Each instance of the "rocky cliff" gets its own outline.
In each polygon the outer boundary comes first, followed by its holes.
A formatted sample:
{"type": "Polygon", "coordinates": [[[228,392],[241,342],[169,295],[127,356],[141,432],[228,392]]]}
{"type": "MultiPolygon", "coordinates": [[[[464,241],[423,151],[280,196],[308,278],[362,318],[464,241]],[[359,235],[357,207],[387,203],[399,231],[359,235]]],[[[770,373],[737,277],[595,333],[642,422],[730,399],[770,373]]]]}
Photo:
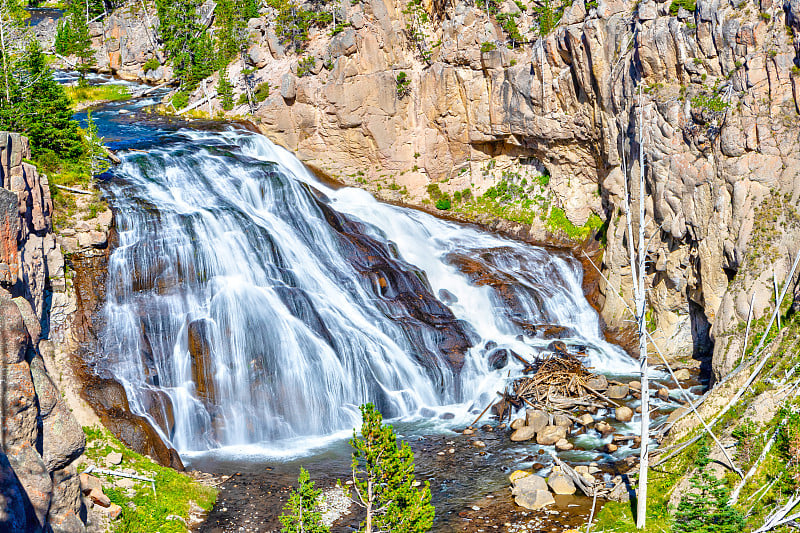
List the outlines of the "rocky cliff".
{"type": "Polygon", "coordinates": [[[84,531],[85,512],[74,462],[82,454],[85,442],[83,431],[65,403],[51,375],[59,369],[48,368],[39,350],[40,339],[49,335],[51,312],[56,309],[55,318],[60,319],[59,307],[64,301],[64,263],[53,233],[50,219],[52,207],[47,179],[26,161],[31,155],[27,139],[15,133],[0,132],[0,243],[0,398],[3,422],[0,446],[0,529],[11,531],[84,531]]]}

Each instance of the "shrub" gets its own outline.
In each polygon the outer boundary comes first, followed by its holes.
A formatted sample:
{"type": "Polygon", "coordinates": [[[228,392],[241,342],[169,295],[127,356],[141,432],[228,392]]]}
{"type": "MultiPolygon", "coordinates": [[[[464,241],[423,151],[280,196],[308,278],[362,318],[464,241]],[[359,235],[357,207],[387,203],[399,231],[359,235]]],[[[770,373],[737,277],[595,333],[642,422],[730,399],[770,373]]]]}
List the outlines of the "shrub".
{"type": "Polygon", "coordinates": [[[487,41],[483,41],[480,48],[481,53],[485,53],[496,50],[496,46],[494,43],[487,41]]]}
{"type": "Polygon", "coordinates": [[[669,11],[670,15],[675,16],[678,14],[680,6],[681,7],[692,13],[696,10],[696,0],[673,0],[669,7],[669,11]]]}
{"type": "Polygon", "coordinates": [[[174,107],[178,110],[182,109],[187,106],[188,102],[188,95],[183,91],[177,91],[173,96],[171,102],[174,107]]]}
{"type": "Polygon", "coordinates": [[[270,91],[269,85],[266,81],[256,86],[254,93],[254,97],[258,102],[262,102],[269,97],[270,91]]]}
{"type": "Polygon", "coordinates": [[[402,71],[397,74],[396,79],[396,90],[398,98],[402,98],[409,94],[410,90],[410,80],[405,72],[402,71]]]}
{"type": "Polygon", "coordinates": [[[451,200],[447,197],[443,197],[439,199],[435,202],[435,207],[440,210],[448,210],[452,207],[451,200]]]}
{"type": "Polygon", "coordinates": [[[306,56],[298,61],[297,70],[297,77],[304,77],[313,74],[313,70],[316,65],[316,59],[312,56],[306,56]]]}
{"type": "Polygon", "coordinates": [[[150,58],[144,63],[143,67],[143,71],[146,73],[150,71],[156,70],[161,66],[159,62],[156,58],[150,58]]]}

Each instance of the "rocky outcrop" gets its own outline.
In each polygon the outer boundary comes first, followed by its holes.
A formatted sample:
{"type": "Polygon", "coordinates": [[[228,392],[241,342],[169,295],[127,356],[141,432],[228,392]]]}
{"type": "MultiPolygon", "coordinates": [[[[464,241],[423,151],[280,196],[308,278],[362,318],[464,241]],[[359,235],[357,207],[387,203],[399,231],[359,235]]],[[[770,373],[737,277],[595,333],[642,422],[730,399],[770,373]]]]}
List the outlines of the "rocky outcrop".
{"type": "Polygon", "coordinates": [[[108,72],[127,80],[139,80],[155,83],[159,83],[170,80],[173,74],[171,66],[165,64],[165,58],[159,50],[157,40],[159,21],[155,11],[142,11],[140,5],[130,4],[122,9],[118,9],[101,21],[90,24],[89,29],[95,54],[96,68],[102,72],[108,72]],[[149,59],[155,60],[157,67],[144,70],[149,59]]]}
{"type": "Polygon", "coordinates": [[[0,132],[0,174],[3,186],[0,190],[0,231],[2,243],[0,258],[0,396],[2,411],[2,443],[0,447],[0,529],[12,531],[54,531],[75,532],[84,530],[85,512],[74,462],[84,450],[84,434],[55,385],[38,350],[39,341],[50,325],[46,318],[53,300],[50,276],[63,278],[63,261],[51,230],[50,216],[52,208],[47,180],[25,161],[31,156],[27,139],[16,134],[0,132]]]}

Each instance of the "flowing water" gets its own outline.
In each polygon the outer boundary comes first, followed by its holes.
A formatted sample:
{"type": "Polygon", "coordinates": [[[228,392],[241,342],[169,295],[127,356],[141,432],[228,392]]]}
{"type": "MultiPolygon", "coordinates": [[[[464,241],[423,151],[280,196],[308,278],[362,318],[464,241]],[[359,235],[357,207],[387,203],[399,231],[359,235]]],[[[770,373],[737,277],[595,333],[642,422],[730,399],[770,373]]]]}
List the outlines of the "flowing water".
{"type": "Polygon", "coordinates": [[[210,455],[222,459],[247,457],[291,459],[342,441],[360,421],[359,405],[372,401],[408,435],[431,434],[470,422],[523,367],[510,350],[529,360],[546,350],[553,332],[574,351],[587,353],[586,363],[601,373],[634,376],[638,365],[619,348],[604,341],[599,318],[583,296],[581,264],[571,256],[516,242],[470,226],[445,221],[419,211],[380,203],[363,190],[331,187],[319,181],[291,153],[242,128],[229,125],[141,120],[136,111],[155,100],[110,104],[93,112],[101,133],[123,159],[103,184],[116,216],[120,242],[110,257],[101,345],[92,364],[99,374],[113,376],[125,386],[132,410],[149,418],[160,434],[188,460],[210,455]]]}

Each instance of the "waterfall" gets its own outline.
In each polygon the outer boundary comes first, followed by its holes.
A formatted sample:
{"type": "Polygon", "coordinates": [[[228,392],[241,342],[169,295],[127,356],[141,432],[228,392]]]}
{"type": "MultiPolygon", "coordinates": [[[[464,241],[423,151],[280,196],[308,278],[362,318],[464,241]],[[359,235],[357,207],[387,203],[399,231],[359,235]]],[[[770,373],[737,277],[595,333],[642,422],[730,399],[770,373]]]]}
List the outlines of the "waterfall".
{"type": "Polygon", "coordinates": [[[444,221],[419,211],[382,204],[363,191],[349,188],[333,189],[319,182],[294,156],[260,136],[238,130],[211,132],[183,130],[165,135],[145,153],[128,151],[106,186],[116,216],[120,243],[111,255],[97,368],[124,384],[132,410],[151,419],[163,438],[183,453],[251,446],[270,448],[289,442],[309,447],[310,437],[321,438],[349,430],[360,421],[359,405],[371,400],[388,417],[420,418],[423,413],[454,413],[457,421],[466,420],[479,402],[482,407],[521,365],[514,357],[490,366],[491,355],[504,348],[531,359],[552,341],[544,333],[557,330],[563,342],[588,353],[587,363],[603,373],[635,373],[636,362],[603,338],[599,318],[583,296],[581,266],[573,257],[513,241],[467,226],[444,221]]]}

